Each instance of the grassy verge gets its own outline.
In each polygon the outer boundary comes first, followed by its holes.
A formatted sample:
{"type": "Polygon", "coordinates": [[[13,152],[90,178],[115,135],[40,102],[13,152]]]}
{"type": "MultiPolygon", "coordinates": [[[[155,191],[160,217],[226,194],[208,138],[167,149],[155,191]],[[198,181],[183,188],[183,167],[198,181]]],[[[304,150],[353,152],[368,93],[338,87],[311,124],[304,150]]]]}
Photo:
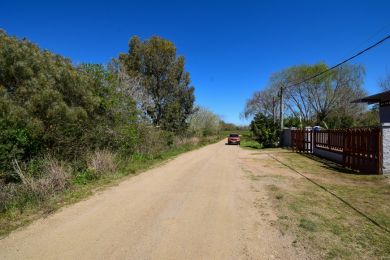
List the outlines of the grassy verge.
{"type": "Polygon", "coordinates": [[[140,155],[134,155],[127,158],[123,158],[117,159],[118,166],[114,173],[102,175],[98,178],[91,178],[90,172],[80,172],[76,174],[71,178],[69,187],[61,192],[58,192],[39,200],[33,198],[27,194],[6,210],[0,213],[0,238],[5,236],[12,231],[29,223],[37,219],[48,215],[64,206],[77,202],[88,197],[98,191],[117,184],[124,180],[127,176],[133,176],[158,165],[182,153],[200,148],[201,147],[222,140],[223,135],[203,138],[198,143],[189,143],[183,144],[162,153],[157,156],[151,157],[147,157],[140,155]]]}
{"type": "MultiPolygon", "coordinates": [[[[305,156],[283,150],[271,150],[265,149],[260,152],[271,153],[274,157],[303,174],[316,184],[295,173],[288,176],[275,170],[274,175],[284,176],[274,181],[272,185],[268,185],[269,191],[272,195],[272,200],[278,214],[278,225],[282,233],[290,233],[297,237],[292,246],[300,244],[312,254],[312,258],[331,259],[390,259],[390,180],[383,176],[369,176],[350,174],[338,171],[326,164],[311,159],[305,156]]],[[[274,160],[273,164],[275,168],[286,167],[274,160]]]]}
{"type": "Polygon", "coordinates": [[[261,144],[254,140],[243,138],[241,142],[241,146],[244,148],[253,149],[261,149],[264,147],[261,144]]]}
{"type": "Polygon", "coordinates": [[[292,245],[306,248],[312,259],[390,259],[390,179],[383,176],[372,176],[351,174],[347,171],[338,171],[336,167],[320,161],[311,159],[306,156],[279,149],[265,149],[258,151],[257,155],[262,157],[256,160],[257,170],[253,171],[257,174],[251,179],[256,183],[261,184],[259,188],[266,188],[271,195],[270,197],[278,216],[278,225],[282,234],[287,233],[297,238],[292,245]],[[310,179],[310,181],[285,166],[294,168],[310,179]],[[284,164],[274,160],[271,156],[275,157],[284,164]]]}

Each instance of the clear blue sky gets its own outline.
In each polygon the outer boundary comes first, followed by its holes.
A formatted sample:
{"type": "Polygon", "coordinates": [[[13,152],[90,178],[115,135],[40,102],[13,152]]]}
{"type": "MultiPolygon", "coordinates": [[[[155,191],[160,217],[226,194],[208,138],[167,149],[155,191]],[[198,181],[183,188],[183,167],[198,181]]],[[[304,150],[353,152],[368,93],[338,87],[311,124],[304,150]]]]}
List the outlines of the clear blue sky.
{"type": "MultiPolygon", "coordinates": [[[[76,63],[84,62],[105,63],[122,52],[126,52],[129,38],[133,35],[137,35],[144,39],[156,34],[172,41],[176,44],[179,54],[186,56],[186,68],[191,74],[192,82],[196,89],[196,102],[211,109],[229,122],[241,124],[246,123],[238,117],[246,101],[254,91],[264,88],[271,73],[296,64],[307,64],[323,61],[331,65],[353,54],[390,33],[390,1],[361,0],[357,1],[232,1],[153,1],[20,1],[0,0],[0,27],[6,30],[8,34],[27,38],[36,43],[41,47],[70,58],[76,63]]],[[[370,94],[378,91],[377,82],[386,72],[390,72],[390,40],[379,47],[358,58],[355,62],[365,64],[367,73],[365,87],[370,94]]]]}

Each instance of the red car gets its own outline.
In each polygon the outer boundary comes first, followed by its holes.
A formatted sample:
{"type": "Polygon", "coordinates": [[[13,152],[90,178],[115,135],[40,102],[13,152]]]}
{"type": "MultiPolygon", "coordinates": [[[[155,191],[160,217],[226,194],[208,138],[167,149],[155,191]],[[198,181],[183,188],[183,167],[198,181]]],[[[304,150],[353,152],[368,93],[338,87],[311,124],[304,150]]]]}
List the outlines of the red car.
{"type": "Polygon", "coordinates": [[[240,136],[237,134],[230,134],[228,137],[228,142],[229,146],[231,144],[235,144],[240,145],[240,136]]]}

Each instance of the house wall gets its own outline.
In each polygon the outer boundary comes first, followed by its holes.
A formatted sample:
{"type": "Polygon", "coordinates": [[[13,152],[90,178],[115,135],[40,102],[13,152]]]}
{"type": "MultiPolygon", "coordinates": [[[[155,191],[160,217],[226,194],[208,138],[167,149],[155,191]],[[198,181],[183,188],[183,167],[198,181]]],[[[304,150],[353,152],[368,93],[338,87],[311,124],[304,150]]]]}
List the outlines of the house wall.
{"type": "Polygon", "coordinates": [[[383,169],[382,167],[383,174],[390,174],[390,122],[388,123],[383,123],[382,126],[382,135],[383,143],[382,147],[383,165],[383,169]]]}
{"type": "Polygon", "coordinates": [[[380,107],[380,122],[383,123],[390,123],[390,106],[382,106],[384,107],[380,107]]]}

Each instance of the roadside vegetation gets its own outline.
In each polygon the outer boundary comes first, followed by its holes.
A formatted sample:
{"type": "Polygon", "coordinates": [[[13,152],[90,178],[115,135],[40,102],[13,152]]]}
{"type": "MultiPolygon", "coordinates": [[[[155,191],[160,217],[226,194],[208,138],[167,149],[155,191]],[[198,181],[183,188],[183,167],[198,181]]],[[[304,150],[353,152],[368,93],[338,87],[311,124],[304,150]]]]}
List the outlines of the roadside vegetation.
{"type": "Polygon", "coordinates": [[[383,176],[376,176],[358,175],[340,171],[337,166],[325,161],[315,160],[306,156],[277,148],[261,150],[255,155],[261,157],[261,162],[257,160],[250,170],[250,178],[253,182],[254,187],[262,188],[266,187],[270,195],[270,199],[278,217],[276,224],[282,234],[286,234],[296,238],[291,245],[303,248],[315,259],[390,259],[390,206],[388,202],[390,198],[390,179],[383,176]],[[290,167],[296,170],[311,180],[309,180],[287,167],[290,167]],[[262,167],[260,172],[258,167],[262,167]]]}
{"type": "Polygon", "coordinates": [[[174,43],[156,36],[142,42],[138,37],[131,38],[128,53],[123,53],[107,64],[84,64],[74,65],[71,60],[42,49],[25,39],[21,40],[7,35],[4,31],[0,31],[0,235],[4,235],[11,230],[35,218],[52,211],[63,205],[80,199],[90,194],[101,185],[114,183],[124,176],[137,173],[157,163],[181,153],[222,139],[221,132],[222,121],[208,109],[195,107],[194,87],[190,84],[190,75],[185,69],[184,57],[176,54],[174,43]]]}

